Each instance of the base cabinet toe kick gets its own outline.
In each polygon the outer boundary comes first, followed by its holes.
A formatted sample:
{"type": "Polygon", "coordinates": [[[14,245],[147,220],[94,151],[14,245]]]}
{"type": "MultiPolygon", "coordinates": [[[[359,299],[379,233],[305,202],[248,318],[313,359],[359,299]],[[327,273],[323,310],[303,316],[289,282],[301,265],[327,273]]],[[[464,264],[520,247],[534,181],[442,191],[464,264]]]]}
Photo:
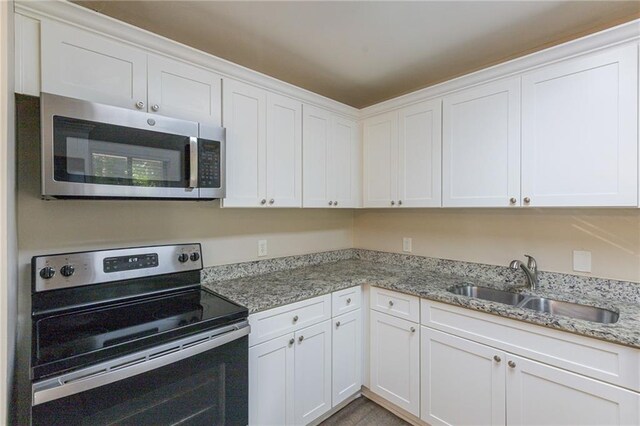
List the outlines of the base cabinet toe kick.
{"type": "Polygon", "coordinates": [[[492,425],[562,425],[571,426],[579,424],[640,425],[640,350],[456,306],[424,299],[384,289],[369,287],[369,336],[369,391],[388,402],[406,420],[414,424],[447,425],[475,424],[492,425]],[[421,308],[418,315],[414,314],[416,303],[421,308]]]}

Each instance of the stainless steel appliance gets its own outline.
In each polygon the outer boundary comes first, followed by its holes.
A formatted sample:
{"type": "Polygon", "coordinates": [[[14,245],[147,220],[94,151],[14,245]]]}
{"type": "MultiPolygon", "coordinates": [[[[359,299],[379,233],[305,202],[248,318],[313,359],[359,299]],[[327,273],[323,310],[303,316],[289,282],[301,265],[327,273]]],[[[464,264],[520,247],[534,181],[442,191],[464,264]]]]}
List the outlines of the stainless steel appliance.
{"type": "Polygon", "coordinates": [[[182,120],[49,94],[41,93],[42,158],[42,195],[46,198],[135,198],[206,199],[223,198],[225,193],[225,129],[204,123],[182,120]]]}
{"type": "Polygon", "coordinates": [[[32,425],[116,424],[191,425],[246,425],[248,421],[248,310],[200,286],[201,253],[200,244],[184,244],[38,256],[32,259],[33,294],[32,305],[33,334],[31,372],[32,384],[32,425]]]}

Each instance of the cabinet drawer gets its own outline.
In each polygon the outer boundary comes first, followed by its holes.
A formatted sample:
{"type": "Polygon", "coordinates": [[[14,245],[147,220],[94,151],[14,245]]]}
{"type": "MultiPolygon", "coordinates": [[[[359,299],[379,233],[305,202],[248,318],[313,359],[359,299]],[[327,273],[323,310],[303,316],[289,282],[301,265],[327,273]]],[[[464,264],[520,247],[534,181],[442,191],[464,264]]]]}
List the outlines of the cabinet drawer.
{"type": "Polygon", "coordinates": [[[332,316],[337,316],[360,308],[362,299],[361,294],[361,287],[359,286],[354,287],[338,291],[332,293],[332,316]]]}
{"type": "Polygon", "coordinates": [[[541,362],[636,391],[640,390],[640,350],[599,340],[510,319],[423,299],[421,303],[423,325],[497,348],[541,362]]]}
{"type": "Polygon", "coordinates": [[[400,318],[415,322],[420,322],[420,305],[418,297],[391,291],[375,287],[371,287],[370,298],[370,305],[371,309],[391,315],[400,318]]]}
{"type": "Polygon", "coordinates": [[[252,346],[257,344],[293,331],[327,320],[331,318],[331,295],[325,295],[261,312],[249,316],[249,322],[251,326],[251,332],[249,336],[249,345],[252,346]]]}

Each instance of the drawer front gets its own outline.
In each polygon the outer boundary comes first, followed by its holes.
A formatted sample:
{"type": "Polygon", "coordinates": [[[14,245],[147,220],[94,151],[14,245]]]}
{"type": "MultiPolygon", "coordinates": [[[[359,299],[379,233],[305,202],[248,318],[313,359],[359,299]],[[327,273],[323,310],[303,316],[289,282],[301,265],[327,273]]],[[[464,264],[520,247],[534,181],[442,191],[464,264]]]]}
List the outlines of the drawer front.
{"type": "Polygon", "coordinates": [[[251,326],[251,332],[249,336],[249,345],[252,346],[311,325],[327,320],[331,318],[331,295],[326,295],[283,306],[266,311],[253,314],[249,316],[249,322],[251,326]]]}
{"type": "Polygon", "coordinates": [[[360,308],[362,301],[362,294],[360,286],[353,287],[332,293],[332,316],[334,317],[360,308]]]}
{"type": "Polygon", "coordinates": [[[421,316],[423,325],[497,348],[544,363],[633,390],[640,391],[640,350],[599,340],[523,322],[423,299],[421,303],[421,316]]]}
{"type": "Polygon", "coordinates": [[[420,302],[418,297],[374,287],[371,287],[370,298],[370,305],[371,309],[397,317],[411,321],[416,323],[420,321],[420,302]]]}

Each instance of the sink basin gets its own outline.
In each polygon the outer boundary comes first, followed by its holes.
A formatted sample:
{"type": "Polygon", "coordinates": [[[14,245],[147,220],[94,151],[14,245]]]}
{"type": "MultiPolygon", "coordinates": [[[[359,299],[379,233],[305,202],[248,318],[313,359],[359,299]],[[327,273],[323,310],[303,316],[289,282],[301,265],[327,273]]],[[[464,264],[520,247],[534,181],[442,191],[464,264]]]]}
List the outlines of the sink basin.
{"type": "Polygon", "coordinates": [[[514,306],[521,302],[526,298],[523,295],[506,291],[499,290],[486,287],[469,285],[459,285],[449,289],[450,292],[456,294],[485,300],[492,301],[514,306]]]}
{"type": "Polygon", "coordinates": [[[451,293],[484,300],[492,301],[513,306],[551,314],[570,317],[576,319],[606,324],[611,324],[617,322],[619,317],[618,313],[607,309],[567,302],[559,301],[542,297],[524,295],[496,289],[468,284],[454,286],[447,290],[451,293]]]}
{"type": "Polygon", "coordinates": [[[614,323],[618,321],[618,313],[606,309],[590,306],[553,300],[540,297],[529,297],[520,307],[536,311],[565,316],[577,319],[608,324],[614,323]]]}

